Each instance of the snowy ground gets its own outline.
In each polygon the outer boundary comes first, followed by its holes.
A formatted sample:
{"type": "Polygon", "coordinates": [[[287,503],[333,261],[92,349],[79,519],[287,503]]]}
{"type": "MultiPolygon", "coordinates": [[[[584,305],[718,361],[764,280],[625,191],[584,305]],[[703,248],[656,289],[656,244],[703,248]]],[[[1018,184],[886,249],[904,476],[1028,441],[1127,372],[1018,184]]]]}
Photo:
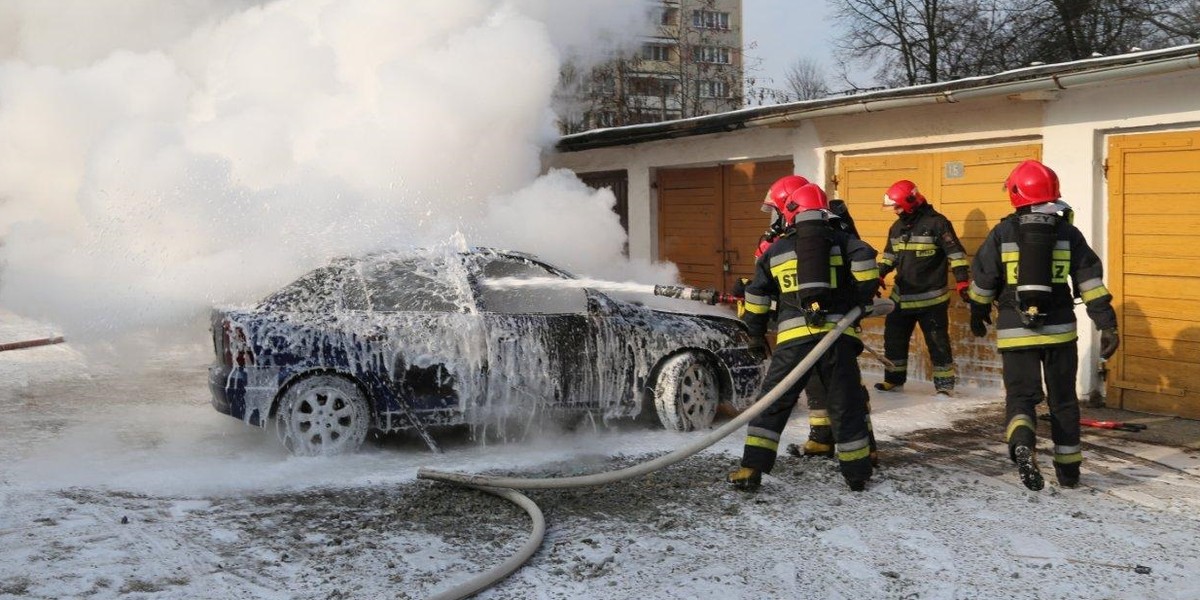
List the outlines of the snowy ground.
{"type": "MultiPolygon", "coordinates": [[[[445,589],[513,554],[529,534],[523,511],[489,495],[414,479],[419,466],[476,473],[581,474],[626,466],[685,444],[695,436],[631,427],[541,436],[518,443],[481,446],[464,437],[448,440],[445,454],[433,455],[412,439],[386,439],[359,455],[335,459],[289,458],[272,435],[216,413],[209,407],[204,372],[210,350],[201,345],[164,354],[136,374],[93,366],[68,344],[0,353],[0,598],[128,597],[133,598],[421,598],[445,589]]],[[[1194,456],[1175,454],[1173,461],[1155,462],[1134,455],[1159,447],[1111,447],[1113,442],[1088,436],[1083,489],[1060,490],[1052,480],[1041,494],[1023,489],[1003,455],[999,392],[968,389],[952,401],[936,400],[919,384],[902,394],[873,399],[884,462],[866,493],[849,494],[830,460],[784,458],[757,495],[743,495],[720,482],[740,454],[740,435],[730,436],[699,456],[647,477],[587,490],[528,492],[547,515],[547,538],[529,563],[480,598],[514,598],[1200,598],[1200,488],[1194,456]],[[1151,566],[1151,574],[1136,574],[1133,565],[1151,566]]],[[[45,336],[34,324],[0,318],[0,342],[45,336]]],[[[799,411],[785,434],[789,443],[806,434],[805,415],[799,411]]]]}

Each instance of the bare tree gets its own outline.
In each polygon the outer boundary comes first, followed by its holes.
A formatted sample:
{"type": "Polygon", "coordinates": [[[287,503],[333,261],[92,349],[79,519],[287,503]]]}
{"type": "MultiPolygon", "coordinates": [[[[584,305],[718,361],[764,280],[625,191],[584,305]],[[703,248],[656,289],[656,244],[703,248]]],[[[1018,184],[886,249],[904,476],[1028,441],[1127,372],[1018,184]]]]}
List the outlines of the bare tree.
{"type": "Polygon", "coordinates": [[[825,80],[824,71],[817,61],[808,57],[802,57],[794,60],[788,67],[785,74],[785,80],[790,99],[801,100],[811,100],[826,96],[829,90],[825,80]]]}
{"type": "Polygon", "coordinates": [[[848,81],[851,67],[865,65],[876,69],[875,80],[889,86],[923,84],[970,76],[988,74],[1025,66],[1032,62],[1059,62],[1127,52],[1134,48],[1153,48],[1191,42],[1200,36],[1200,0],[830,0],[845,33],[840,37],[838,55],[842,59],[841,78],[848,81]]]}

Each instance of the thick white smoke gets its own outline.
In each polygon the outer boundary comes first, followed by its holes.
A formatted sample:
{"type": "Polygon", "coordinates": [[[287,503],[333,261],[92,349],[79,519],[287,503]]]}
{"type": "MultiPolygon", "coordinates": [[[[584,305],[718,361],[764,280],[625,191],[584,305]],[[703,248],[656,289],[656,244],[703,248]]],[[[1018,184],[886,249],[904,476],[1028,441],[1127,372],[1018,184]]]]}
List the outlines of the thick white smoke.
{"type": "Polygon", "coordinates": [[[631,265],[620,258],[625,236],[611,210],[612,194],[593,192],[565,171],[539,178],[539,155],[556,139],[550,103],[563,55],[608,31],[634,36],[644,17],[642,0],[279,0],[271,3],[225,0],[9,0],[0,11],[0,306],[58,324],[78,341],[189,323],[214,303],[250,302],[330,257],[392,247],[439,243],[462,231],[469,243],[494,244],[534,252],[583,274],[634,279],[671,276],[662,265],[631,265]]]}

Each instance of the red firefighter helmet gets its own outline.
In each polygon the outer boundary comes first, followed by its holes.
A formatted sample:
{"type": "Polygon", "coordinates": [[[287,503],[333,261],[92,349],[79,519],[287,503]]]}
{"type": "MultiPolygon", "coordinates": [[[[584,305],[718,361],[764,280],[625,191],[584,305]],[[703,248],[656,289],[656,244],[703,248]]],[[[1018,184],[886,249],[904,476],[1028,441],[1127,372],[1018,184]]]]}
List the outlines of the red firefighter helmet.
{"type": "Polygon", "coordinates": [[[1010,174],[1005,182],[1005,188],[1008,192],[1012,206],[1016,208],[1054,201],[1061,197],[1058,177],[1054,171],[1042,163],[1036,160],[1026,160],[1018,165],[1010,174]]]}
{"type": "Polygon", "coordinates": [[[796,216],[800,213],[808,210],[829,209],[829,201],[821,187],[813,183],[809,183],[800,187],[789,195],[784,205],[782,214],[786,223],[793,224],[796,216]]]}
{"type": "Polygon", "coordinates": [[[770,212],[774,211],[782,214],[786,203],[791,194],[810,182],[802,176],[794,175],[789,175],[781,178],[772,184],[768,192],[763,201],[762,208],[763,212],[770,212]]]}
{"type": "Polygon", "coordinates": [[[886,192],[883,198],[883,205],[887,207],[898,207],[905,213],[911,213],[919,206],[926,203],[926,199],[919,191],[915,183],[908,180],[899,180],[892,185],[886,192]]]}

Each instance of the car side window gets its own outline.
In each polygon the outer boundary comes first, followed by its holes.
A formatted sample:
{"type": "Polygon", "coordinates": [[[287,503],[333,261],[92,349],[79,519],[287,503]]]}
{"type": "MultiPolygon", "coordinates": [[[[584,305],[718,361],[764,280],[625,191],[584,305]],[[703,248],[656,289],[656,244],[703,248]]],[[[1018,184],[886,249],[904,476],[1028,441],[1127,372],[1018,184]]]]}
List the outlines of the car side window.
{"type": "Polygon", "coordinates": [[[570,281],[536,263],[517,259],[497,257],[485,263],[481,271],[482,280],[479,289],[479,308],[486,312],[509,314],[585,314],[587,310],[587,296],[583,289],[575,287],[536,286],[507,288],[494,288],[485,284],[488,280],[502,278],[552,278],[570,281]]]}
{"type": "Polygon", "coordinates": [[[372,308],[377,311],[386,312],[409,311],[432,312],[465,312],[465,304],[449,280],[450,275],[437,267],[436,263],[414,260],[410,261],[382,261],[364,265],[363,271],[372,308]]]}

